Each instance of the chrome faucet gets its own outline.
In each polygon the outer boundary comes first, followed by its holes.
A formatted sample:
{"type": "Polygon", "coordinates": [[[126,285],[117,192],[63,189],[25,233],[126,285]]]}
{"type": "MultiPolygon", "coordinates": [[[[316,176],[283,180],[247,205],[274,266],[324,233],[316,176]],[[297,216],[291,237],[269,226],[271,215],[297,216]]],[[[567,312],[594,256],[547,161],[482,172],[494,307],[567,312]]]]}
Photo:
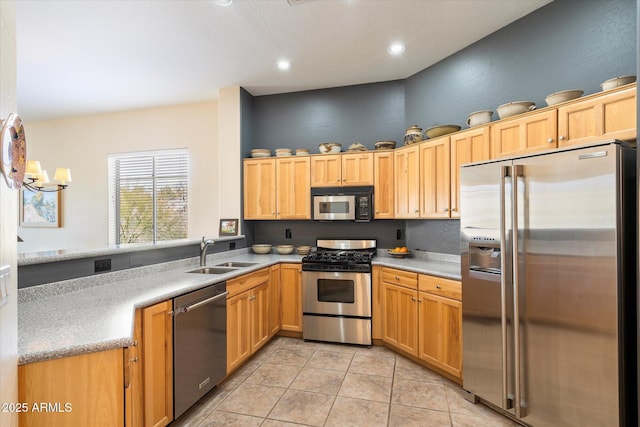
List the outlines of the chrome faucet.
{"type": "Polygon", "coordinates": [[[206,256],[207,250],[209,246],[213,246],[216,242],[212,239],[206,239],[206,241],[204,235],[200,244],[200,267],[205,267],[206,265],[206,256]]]}

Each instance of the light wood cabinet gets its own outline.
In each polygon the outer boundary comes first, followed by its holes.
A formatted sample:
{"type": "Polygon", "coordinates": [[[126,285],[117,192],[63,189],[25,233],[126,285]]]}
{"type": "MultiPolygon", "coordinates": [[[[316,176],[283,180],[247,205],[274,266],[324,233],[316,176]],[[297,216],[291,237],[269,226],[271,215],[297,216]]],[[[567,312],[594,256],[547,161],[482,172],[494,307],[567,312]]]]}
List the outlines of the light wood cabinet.
{"type": "Polygon", "coordinates": [[[244,206],[244,219],[249,220],[265,220],[276,219],[276,159],[272,158],[266,159],[248,159],[244,160],[244,188],[243,192],[244,206]]]}
{"type": "Polygon", "coordinates": [[[462,317],[461,286],[460,282],[426,275],[419,275],[419,282],[419,351],[418,358],[436,366],[457,378],[462,379],[462,317]]]}
{"type": "Polygon", "coordinates": [[[382,294],[382,267],[375,264],[372,268],[372,339],[382,340],[383,336],[383,318],[385,317],[383,313],[382,294]]]}
{"type": "Polygon", "coordinates": [[[361,186],[368,185],[373,185],[374,177],[374,162],[373,153],[361,153],[329,154],[311,156],[311,187],[361,186]]]}
{"type": "Polygon", "coordinates": [[[591,97],[584,100],[571,102],[558,108],[558,142],[560,147],[587,143],[605,139],[631,140],[636,138],[636,114],[637,110],[636,95],[636,86],[591,97]]]}
{"type": "Polygon", "coordinates": [[[554,109],[550,110],[524,114],[517,118],[500,120],[491,125],[490,135],[491,141],[491,158],[497,158],[553,149],[557,147],[557,111],[554,109]]]}
{"type": "Polygon", "coordinates": [[[459,218],[461,213],[460,206],[460,167],[462,164],[486,160],[490,159],[490,126],[480,126],[451,135],[450,141],[451,171],[450,177],[451,181],[450,214],[451,218],[459,218]]]}
{"type": "Polygon", "coordinates": [[[383,267],[381,288],[382,294],[382,308],[383,316],[382,327],[383,341],[400,350],[414,356],[418,356],[418,317],[417,294],[417,274],[383,267]]]}
{"type": "Polygon", "coordinates": [[[270,297],[269,293],[270,279],[270,272],[269,268],[265,268],[227,281],[227,290],[229,294],[227,301],[227,374],[231,373],[269,340],[271,323],[270,316],[270,297]]]}
{"type": "Polygon", "coordinates": [[[394,156],[393,151],[374,152],[374,215],[375,219],[391,219],[395,217],[394,212],[394,156]]]}
{"type": "Polygon", "coordinates": [[[302,313],[301,264],[292,264],[286,263],[280,265],[281,310],[281,330],[285,331],[302,332],[302,313]]]}
{"type": "Polygon", "coordinates": [[[125,426],[144,426],[144,396],[143,381],[141,344],[142,342],[142,310],[136,310],[134,317],[134,344],[124,349],[125,400],[125,426]]]}
{"type": "Polygon", "coordinates": [[[341,185],[342,175],[342,162],[340,154],[324,154],[311,156],[311,187],[333,187],[341,185]]]}
{"type": "Polygon", "coordinates": [[[342,175],[341,180],[341,186],[363,186],[374,185],[374,154],[370,152],[359,152],[357,153],[352,153],[342,154],[341,159],[341,170],[342,175]]]}
{"type": "Polygon", "coordinates": [[[123,426],[125,421],[123,391],[124,390],[123,349],[119,349],[90,353],[18,366],[18,401],[28,404],[28,411],[18,413],[19,425],[24,427],[39,426],[63,427],[72,426],[93,426],[100,427],[123,426]],[[37,405],[35,410],[32,405],[37,405]]]}
{"type": "Polygon", "coordinates": [[[308,156],[294,156],[290,157],[276,159],[276,215],[277,219],[311,219],[310,194],[310,161],[308,156]]]}
{"type": "Polygon", "coordinates": [[[447,136],[434,139],[420,144],[420,218],[449,218],[450,214],[450,138],[447,136]]]}
{"type": "Polygon", "coordinates": [[[420,213],[419,204],[420,196],[419,175],[420,171],[419,156],[419,144],[413,144],[412,146],[400,148],[394,151],[394,182],[395,204],[394,214],[395,218],[403,218],[407,219],[414,218],[418,218],[420,213]]]}
{"type": "Polygon", "coordinates": [[[146,308],[142,309],[142,335],[141,362],[143,377],[144,425],[148,427],[167,426],[173,419],[173,339],[172,335],[173,329],[171,313],[173,301],[169,300],[146,308]]]}
{"type": "Polygon", "coordinates": [[[280,329],[281,322],[280,319],[280,296],[281,292],[280,285],[280,265],[278,264],[270,267],[269,272],[270,276],[269,283],[269,306],[270,310],[269,319],[270,319],[269,323],[270,337],[274,336],[280,329]]]}

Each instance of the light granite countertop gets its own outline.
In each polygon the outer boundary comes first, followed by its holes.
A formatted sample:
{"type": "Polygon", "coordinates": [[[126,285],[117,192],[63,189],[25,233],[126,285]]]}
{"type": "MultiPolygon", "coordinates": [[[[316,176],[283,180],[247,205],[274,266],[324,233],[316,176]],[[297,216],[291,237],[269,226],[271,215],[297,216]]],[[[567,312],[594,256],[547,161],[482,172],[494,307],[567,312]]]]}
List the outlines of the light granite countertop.
{"type": "MultiPolygon", "coordinates": [[[[207,266],[229,261],[254,262],[253,266],[237,269],[232,272],[218,275],[192,274],[187,272],[199,266],[199,258],[193,258],[37,286],[19,290],[18,319],[19,365],[80,354],[130,346],[133,342],[133,323],[135,310],[168,299],[281,262],[299,263],[302,257],[298,255],[257,255],[249,253],[247,248],[207,256],[207,266]]],[[[407,259],[394,259],[381,252],[374,260],[374,264],[460,280],[459,256],[424,253],[407,259]]]]}

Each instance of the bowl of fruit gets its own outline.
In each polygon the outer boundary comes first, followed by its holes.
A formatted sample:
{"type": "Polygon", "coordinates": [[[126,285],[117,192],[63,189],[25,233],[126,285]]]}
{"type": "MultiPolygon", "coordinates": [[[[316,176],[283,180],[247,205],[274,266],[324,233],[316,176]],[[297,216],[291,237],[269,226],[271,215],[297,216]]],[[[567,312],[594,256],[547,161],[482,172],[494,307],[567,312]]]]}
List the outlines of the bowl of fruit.
{"type": "Polygon", "coordinates": [[[390,256],[397,258],[403,258],[409,256],[411,252],[410,251],[407,247],[403,246],[402,247],[398,246],[393,249],[388,249],[387,251],[390,256]]]}

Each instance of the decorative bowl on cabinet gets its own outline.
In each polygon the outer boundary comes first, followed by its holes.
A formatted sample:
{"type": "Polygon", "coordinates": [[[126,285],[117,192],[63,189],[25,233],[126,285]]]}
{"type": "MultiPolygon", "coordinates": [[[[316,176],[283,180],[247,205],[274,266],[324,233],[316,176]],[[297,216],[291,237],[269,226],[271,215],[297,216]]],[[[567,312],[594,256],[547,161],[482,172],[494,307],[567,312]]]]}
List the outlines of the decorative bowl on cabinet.
{"type": "Polygon", "coordinates": [[[566,90],[558,92],[548,95],[545,99],[546,103],[550,106],[554,105],[574,99],[579,98],[585,92],[581,90],[566,90]]]}
{"type": "Polygon", "coordinates": [[[449,124],[450,125],[441,125],[432,127],[426,130],[425,133],[428,138],[435,138],[451,133],[459,131],[461,127],[457,125],[453,125],[449,124]]]}
{"type": "Polygon", "coordinates": [[[635,82],[636,80],[636,76],[620,76],[607,80],[601,84],[602,90],[604,91],[635,82]]]}
{"type": "Polygon", "coordinates": [[[326,142],[328,143],[323,143],[319,144],[319,149],[320,153],[325,154],[329,154],[338,153],[340,152],[342,147],[341,144],[333,142],[326,142]]]}
{"type": "Polygon", "coordinates": [[[497,109],[498,114],[501,119],[507,118],[513,116],[527,112],[535,110],[536,106],[534,102],[528,101],[517,101],[500,105],[497,109]]]}

